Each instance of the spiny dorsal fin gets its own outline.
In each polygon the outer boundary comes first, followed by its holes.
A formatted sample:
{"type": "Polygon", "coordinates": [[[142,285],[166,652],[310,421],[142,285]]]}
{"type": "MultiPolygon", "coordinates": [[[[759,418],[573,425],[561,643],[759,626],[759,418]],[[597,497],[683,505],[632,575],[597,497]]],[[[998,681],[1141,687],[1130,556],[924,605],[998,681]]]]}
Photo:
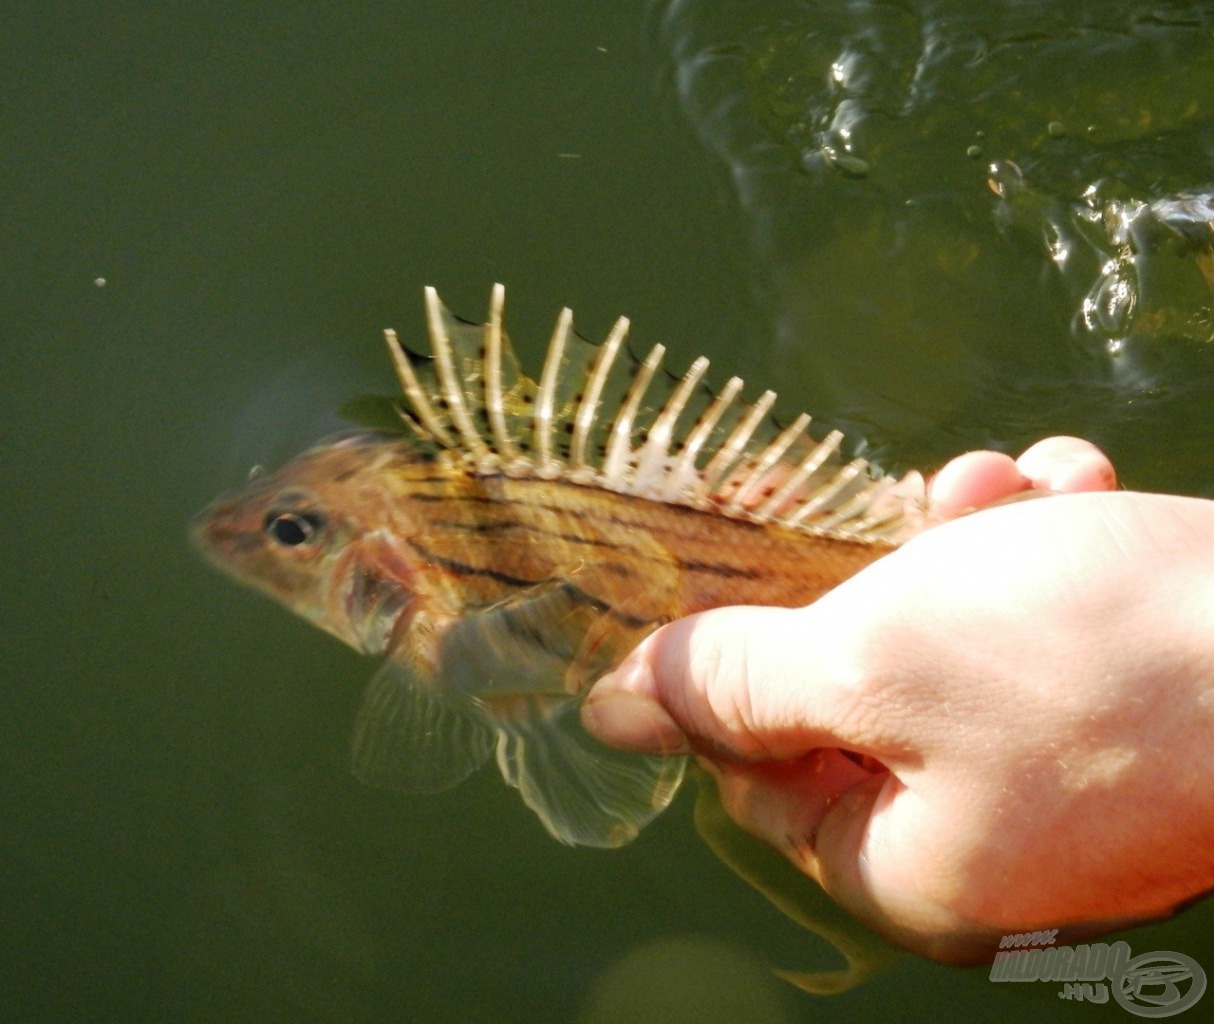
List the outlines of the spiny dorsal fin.
{"type": "Polygon", "coordinates": [[[777,395],[769,390],[750,405],[738,400],[743,383],[735,376],[716,394],[702,384],[709,360],[698,358],[682,376],[667,374],[660,366],[666,349],[658,344],[643,360],[635,358],[624,343],[630,323],[622,317],[599,346],[573,332],[571,311],[563,309],[553,332],[538,385],[522,373],[502,324],[504,288],[494,285],[487,323],[478,326],[453,316],[430,287],[424,291],[432,357],[420,356],[406,349],[391,330],[384,333],[403,391],[402,419],[421,438],[459,459],[475,472],[562,479],[756,522],[769,522],[803,532],[860,540],[902,540],[925,525],[922,479],[915,473],[898,482],[877,473],[862,458],[844,462],[840,454],[842,435],[835,430],[819,441],[809,435],[810,418],[803,414],[784,427],[769,416],[777,395]]]}

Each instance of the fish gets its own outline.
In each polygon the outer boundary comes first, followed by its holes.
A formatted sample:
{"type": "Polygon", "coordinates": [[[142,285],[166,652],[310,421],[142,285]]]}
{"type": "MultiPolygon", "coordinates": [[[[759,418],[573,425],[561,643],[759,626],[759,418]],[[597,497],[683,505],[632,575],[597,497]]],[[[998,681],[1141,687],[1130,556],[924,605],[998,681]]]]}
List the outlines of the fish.
{"type": "Polygon", "coordinates": [[[384,335],[402,393],[391,401],[396,430],[353,431],[324,442],[213,502],[191,524],[192,543],[221,571],[275,599],[347,645],[383,661],[367,687],[353,727],[352,770],[366,784],[410,792],[437,792],[456,785],[491,758],[552,836],[568,845],[613,848],[633,840],[674,798],[686,769],[683,757],[650,757],[610,750],[582,730],[578,707],[589,687],[660,625],[690,613],[731,604],[800,606],[811,602],[930,524],[921,475],[887,476],[861,458],[847,458],[839,430],[817,437],[806,414],[783,423],[773,417],[774,391],[741,402],[742,381],[734,376],[716,391],[704,383],[709,360],[697,358],[682,375],[664,371],[662,344],[638,359],[625,343],[630,321],[621,317],[600,345],[576,334],[568,308],[559,315],[537,381],[525,375],[503,326],[504,288],[496,285],[484,324],[458,319],[430,287],[424,292],[430,354],[415,353],[390,329],[384,335]]]}

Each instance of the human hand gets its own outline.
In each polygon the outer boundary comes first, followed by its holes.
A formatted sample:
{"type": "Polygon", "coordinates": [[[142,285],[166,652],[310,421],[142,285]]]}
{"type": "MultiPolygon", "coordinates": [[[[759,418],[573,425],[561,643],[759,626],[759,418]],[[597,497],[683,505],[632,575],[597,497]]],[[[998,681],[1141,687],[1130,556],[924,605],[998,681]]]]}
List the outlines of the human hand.
{"type": "Polygon", "coordinates": [[[932,483],[932,501],[945,516],[1028,489],[1081,492],[991,509],[930,529],[805,609],[724,608],[689,617],[660,629],[592,690],[582,708],[586,727],[613,745],[649,752],[693,751],[718,779],[722,804],[740,825],[780,850],[856,916],[902,945],[937,959],[961,962],[989,956],[1000,935],[1058,927],[1088,934],[1164,914],[1214,885],[1214,599],[1214,501],[1115,491],[1113,469],[1095,448],[1073,439],[1055,438],[1035,446],[1015,462],[994,453],[973,453],[949,464],[932,483]]]}

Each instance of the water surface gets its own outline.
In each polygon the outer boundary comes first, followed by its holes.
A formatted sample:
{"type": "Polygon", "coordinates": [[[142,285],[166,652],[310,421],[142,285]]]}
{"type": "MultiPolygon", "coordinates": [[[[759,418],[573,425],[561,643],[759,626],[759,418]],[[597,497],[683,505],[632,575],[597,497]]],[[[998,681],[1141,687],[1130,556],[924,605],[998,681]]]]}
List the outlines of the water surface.
{"type": "MultiPolygon", "coordinates": [[[[335,410],[353,394],[392,387],[377,331],[421,334],[420,286],[434,283],[455,311],[481,317],[492,281],[508,284],[508,326],[525,359],[537,359],[556,311],[568,303],[591,338],[626,312],[642,341],[667,343],[672,366],[709,354],[721,380],[735,372],[852,431],[889,464],[932,463],[979,442],[1016,448],[1048,431],[1078,431],[1107,445],[1131,485],[1213,494],[1209,240],[1202,206],[1213,178],[1214,17],[1209,4],[1063,3],[480,3],[439,4],[45,3],[10,13],[4,34],[3,383],[7,474],[3,750],[8,766],[0,1004],[12,1022],[802,1020],[1069,1019],[1049,985],[1009,987],[910,958],[868,985],[832,999],[799,995],[769,971],[833,966],[830,948],[782,917],[717,861],[692,830],[689,793],[630,847],[612,854],[559,848],[490,772],[443,796],[412,799],[358,787],[345,770],[348,731],[370,664],[301,622],[206,571],[184,545],[188,515],[259,463],[274,464],[340,425],[335,410]]],[[[1208,907],[1131,938],[1135,949],[1181,949],[1214,969],[1208,907]]]]}

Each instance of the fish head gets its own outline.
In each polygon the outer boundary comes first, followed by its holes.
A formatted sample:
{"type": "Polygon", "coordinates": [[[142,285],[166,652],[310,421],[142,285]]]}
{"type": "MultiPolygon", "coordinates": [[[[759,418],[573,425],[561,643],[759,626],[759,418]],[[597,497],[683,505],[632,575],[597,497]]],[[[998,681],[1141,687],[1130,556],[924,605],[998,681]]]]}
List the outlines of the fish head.
{"type": "Polygon", "coordinates": [[[195,517],[190,530],[193,544],[217,569],[267,595],[359,651],[370,654],[383,653],[414,603],[416,580],[421,567],[410,554],[385,495],[384,474],[389,465],[410,459],[409,445],[401,439],[372,434],[356,434],[330,441],[299,455],[273,474],[252,475],[244,487],[219,497],[195,517]]]}

